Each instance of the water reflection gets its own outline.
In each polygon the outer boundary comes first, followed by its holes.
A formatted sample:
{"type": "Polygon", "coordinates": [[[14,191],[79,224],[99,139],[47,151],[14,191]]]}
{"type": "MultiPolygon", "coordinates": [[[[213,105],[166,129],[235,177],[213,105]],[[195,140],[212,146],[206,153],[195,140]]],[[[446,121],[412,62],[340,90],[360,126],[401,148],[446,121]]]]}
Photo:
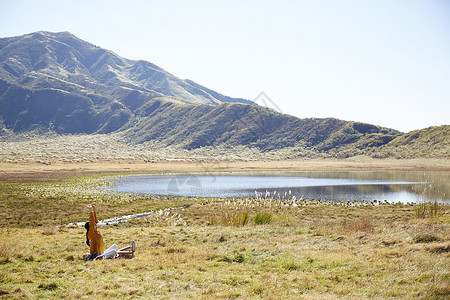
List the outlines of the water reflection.
{"type": "Polygon", "coordinates": [[[449,203],[450,187],[450,172],[383,172],[379,171],[371,172],[282,172],[234,174],[221,175],[215,174],[153,175],[123,177],[115,181],[117,185],[112,189],[121,192],[141,193],[161,195],[215,197],[250,197],[255,196],[255,190],[260,196],[279,198],[316,199],[350,201],[354,200],[371,201],[375,200],[393,202],[416,202],[431,199],[441,202],[449,203]]]}
{"type": "MultiPolygon", "coordinates": [[[[422,195],[414,192],[414,188],[409,184],[393,185],[384,184],[380,185],[354,185],[332,186],[294,187],[290,189],[292,195],[306,199],[336,200],[339,201],[352,201],[356,200],[363,201],[386,201],[394,203],[399,202],[407,203],[408,202],[417,202],[422,199],[422,195]]],[[[278,196],[282,198],[290,192],[283,189],[277,192],[278,196]]],[[[269,192],[271,195],[276,191],[268,190],[257,190],[262,196],[269,192]]]]}

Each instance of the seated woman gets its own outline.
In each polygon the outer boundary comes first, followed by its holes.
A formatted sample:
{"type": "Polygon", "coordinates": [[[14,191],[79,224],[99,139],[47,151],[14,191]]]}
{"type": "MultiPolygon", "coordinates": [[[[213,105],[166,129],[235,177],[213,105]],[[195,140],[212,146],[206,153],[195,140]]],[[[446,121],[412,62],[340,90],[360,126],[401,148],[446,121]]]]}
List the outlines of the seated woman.
{"type": "Polygon", "coordinates": [[[86,242],[90,247],[90,257],[87,257],[87,259],[93,259],[97,256],[104,253],[104,248],[103,239],[102,235],[98,232],[97,227],[98,220],[96,214],[95,206],[91,204],[87,206],[90,210],[89,222],[85,224],[86,231],[86,238],[87,238],[86,242]]]}

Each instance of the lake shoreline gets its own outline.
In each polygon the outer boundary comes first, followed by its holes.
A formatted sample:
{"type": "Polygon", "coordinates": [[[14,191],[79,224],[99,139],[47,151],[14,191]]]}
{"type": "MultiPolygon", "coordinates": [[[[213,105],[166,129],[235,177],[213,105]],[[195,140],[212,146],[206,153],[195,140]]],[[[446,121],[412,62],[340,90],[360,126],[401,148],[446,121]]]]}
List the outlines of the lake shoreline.
{"type": "Polygon", "coordinates": [[[124,160],[66,163],[58,161],[49,163],[22,163],[0,162],[0,182],[42,181],[57,180],[67,177],[107,173],[116,174],[136,174],[140,173],[149,174],[160,173],[237,172],[260,171],[367,171],[442,171],[450,171],[450,159],[445,158],[439,159],[413,159],[407,160],[385,159],[373,159],[365,157],[339,160],[332,159],[291,160],[267,161],[242,161],[198,160],[164,160],[153,162],[146,162],[139,160],[124,160]]]}
{"type": "Polygon", "coordinates": [[[432,183],[436,191],[433,195],[433,199],[440,203],[450,202],[450,198],[446,197],[450,192],[444,181],[450,176],[450,172],[446,171],[439,172],[429,171],[397,171],[393,172],[379,171],[292,171],[288,172],[278,171],[247,172],[168,174],[126,175],[110,180],[114,185],[106,190],[129,194],[138,194],[163,197],[193,197],[216,198],[247,198],[258,197],[281,199],[318,199],[326,201],[386,201],[390,203],[417,203],[423,200],[423,189],[432,183]]]}

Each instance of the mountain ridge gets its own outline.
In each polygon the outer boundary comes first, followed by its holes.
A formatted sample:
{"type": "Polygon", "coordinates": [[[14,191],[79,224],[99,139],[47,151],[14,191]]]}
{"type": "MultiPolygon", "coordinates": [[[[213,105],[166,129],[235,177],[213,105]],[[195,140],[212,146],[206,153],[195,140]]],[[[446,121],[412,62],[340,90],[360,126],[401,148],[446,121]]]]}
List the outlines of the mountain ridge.
{"type": "MultiPolygon", "coordinates": [[[[318,118],[300,119],[286,114],[282,114],[244,99],[225,96],[190,80],[182,80],[150,62],[126,59],[112,52],[80,39],[68,32],[54,33],[42,31],[21,36],[0,39],[0,127],[3,133],[18,133],[36,130],[55,132],[59,134],[103,134],[119,132],[128,143],[142,143],[154,140],[166,145],[174,145],[188,150],[222,145],[251,147],[266,151],[288,148],[301,152],[310,151],[340,158],[364,154],[382,157],[397,155],[388,145],[405,135],[396,130],[359,122],[344,121],[332,118],[318,118]]],[[[444,156],[449,154],[445,136],[448,129],[444,127],[434,139],[441,141],[432,151],[444,156]]],[[[419,140],[410,139],[409,144],[419,140]]]]}
{"type": "Polygon", "coordinates": [[[104,49],[77,38],[69,32],[53,33],[45,31],[42,31],[21,36],[10,38],[2,38],[0,44],[0,74],[3,79],[30,87],[51,88],[51,83],[35,82],[46,76],[70,83],[80,85],[87,89],[100,89],[101,93],[106,91],[105,87],[116,87],[129,88],[143,92],[154,93],[159,96],[171,96],[181,101],[186,101],[196,103],[208,103],[215,104],[230,100],[243,103],[252,104],[251,101],[240,98],[231,98],[215,92],[215,97],[207,93],[208,89],[190,80],[188,81],[180,79],[152,63],[141,60],[130,60],[119,56],[112,51],[104,49]]]}

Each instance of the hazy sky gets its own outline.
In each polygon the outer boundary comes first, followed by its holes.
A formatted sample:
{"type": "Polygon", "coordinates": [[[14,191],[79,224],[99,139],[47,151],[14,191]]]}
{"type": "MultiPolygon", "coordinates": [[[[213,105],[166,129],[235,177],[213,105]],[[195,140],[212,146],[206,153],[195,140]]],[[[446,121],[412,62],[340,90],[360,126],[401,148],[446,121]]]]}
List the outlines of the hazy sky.
{"type": "Polygon", "coordinates": [[[346,120],[361,121],[405,131],[436,125],[450,124],[450,0],[380,0],[238,1],[170,1],[124,1],[0,0],[0,37],[20,35],[40,30],[53,31],[69,31],[81,38],[127,58],[147,60],[184,79],[189,79],[226,95],[253,100],[262,90],[286,113],[300,117],[333,117],[346,120]]]}

